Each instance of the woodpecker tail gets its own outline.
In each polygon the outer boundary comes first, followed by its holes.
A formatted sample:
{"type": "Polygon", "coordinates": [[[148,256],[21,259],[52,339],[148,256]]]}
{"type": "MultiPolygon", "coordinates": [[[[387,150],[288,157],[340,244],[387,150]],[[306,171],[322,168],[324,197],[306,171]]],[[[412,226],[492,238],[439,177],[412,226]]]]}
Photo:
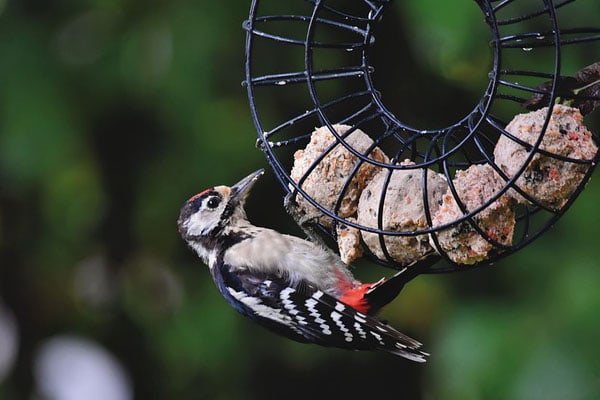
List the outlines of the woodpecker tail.
{"type": "Polygon", "coordinates": [[[374,283],[366,283],[353,288],[345,293],[339,300],[368,315],[375,315],[380,309],[398,296],[404,285],[419,273],[416,269],[404,268],[391,277],[382,279],[374,283]]]}

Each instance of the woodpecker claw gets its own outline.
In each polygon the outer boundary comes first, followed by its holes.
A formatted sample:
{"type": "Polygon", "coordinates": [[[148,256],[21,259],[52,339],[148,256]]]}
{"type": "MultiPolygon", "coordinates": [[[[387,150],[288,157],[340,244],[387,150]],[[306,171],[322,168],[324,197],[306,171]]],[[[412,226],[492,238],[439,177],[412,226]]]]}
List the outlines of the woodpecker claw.
{"type": "Polygon", "coordinates": [[[284,207],[287,213],[291,216],[294,221],[304,232],[312,242],[321,245],[324,249],[329,249],[315,228],[315,224],[317,224],[322,214],[316,213],[308,214],[301,210],[296,201],[296,192],[292,191],[284,197],[284,207]]]}

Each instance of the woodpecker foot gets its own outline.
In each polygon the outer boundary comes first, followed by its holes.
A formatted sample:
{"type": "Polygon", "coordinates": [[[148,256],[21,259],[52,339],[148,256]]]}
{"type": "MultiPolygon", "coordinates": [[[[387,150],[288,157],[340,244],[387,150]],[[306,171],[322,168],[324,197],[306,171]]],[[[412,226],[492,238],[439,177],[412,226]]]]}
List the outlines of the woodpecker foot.
{"type": "Polygon", "coordinates": [[[286,195],[284,199],[284,207],[288,213],[296,223],[305,233],[312,242],[323,245],[323,247],[328,248],[318,232],[317,224],[319,224],[320,218],[324,215],[316,210],[311,213],[307,213],[300,208],[295,198],[294,191],[286,195]]]}
{"type": "Polygon", "coordinates": [[[288,193],[284,199],[284,207],[289,215],[292,217],[297,224],[304,229],[304,227],[318,223],[319,219],[322,215],[316,211],[312,213],[307,213],[301,209],[296,201],[295,196],[292,195],[292,193],[288,193]]]}

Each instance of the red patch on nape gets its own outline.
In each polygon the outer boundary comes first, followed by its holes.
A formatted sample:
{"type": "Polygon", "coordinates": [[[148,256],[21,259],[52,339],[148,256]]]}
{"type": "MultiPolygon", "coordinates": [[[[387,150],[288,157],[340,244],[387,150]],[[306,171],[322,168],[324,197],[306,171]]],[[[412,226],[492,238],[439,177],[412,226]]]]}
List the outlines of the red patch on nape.
{"type": "Polygon", "coordinates": [[[372,284],[368,283],[366,284],[362,284],[351,289],[347,291],[341,296],[339,300],[349,306],[363,313],[368,314],[371,307],[365,297],[366,292],[371,288],[372,284]]]}
{"type": "Polygon", "coordinates": [[[193,201],[198,198],[212,191],[214,191],[214,188],[209,188],[191,197],[188,201],[193,201]]]}

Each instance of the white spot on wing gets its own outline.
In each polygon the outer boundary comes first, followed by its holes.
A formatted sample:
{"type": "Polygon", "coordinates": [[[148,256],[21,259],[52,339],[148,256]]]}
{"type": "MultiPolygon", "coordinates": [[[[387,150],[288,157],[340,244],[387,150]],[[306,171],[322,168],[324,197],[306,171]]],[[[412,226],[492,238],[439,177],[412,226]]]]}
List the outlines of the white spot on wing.
{"type": "MultiPolygon", "coordinates": [[[[305,304],[310,314],[310,316],[314,317],[314,321],[319,324],[323,334],[330,335],[332,334],[330,327],[327,325],[325,320],[321,318],[321,315],[315,307],[319,302],[313,298],[310,298],[306,300],[305,304]]],[[[323,292],[317,292],[314,294],[321,293],[320,298],[323,292]]]]}
{"type": "Polygon", "coordinates": [[[368,332],[375,337],[379,342],[381,345],[385,345],[385,344],[382,339],[382,336],[379,334],[373,331],[368,332]]]}
{"type": "Polygon", "coordinates": [[[355,322],[354,325],[354,327],[357,332],[362,339],[366,339],[367,336],[365,331],[362,328],[361,324],[357,322],[355,322]]]}
{"type": "Polygon", "coordinates": [[[304,316],[298,315],[300,311],[296,307],[296,306],[292,300],[290,300],[290,295],[296,291],[294,288],[288,287],[280,292],[280,299],[281,299],[285,309],[288,310],[288,313],[296,318],[297,321],[302,325],[307,325],[304,316]]]}
{"type": "Polygon", "coordinates": [[[290,287],[283,289],[280,293],[280,299],[281,299],[284,306],[287,310],[291,311],[295,310],[296,307],[292,300],[290,300],[290,295],[295,292],[295,289],[294,289],[290,287]]]}
{"type": "Polygon", "coordinates": [[[330,315],[333,320],[340,329],[340,331],[344,334],[346,342],[350,342],[353,340],[353,336],[348,329],[344,324],[341,319],[342,319],[342,314],[338,313],[337,311],[333,311],[330,315]]]}
{"type": "Polygon", "coordinates": [[[262,303],[261,298],[250,296],[243,292],[234,290],[233,288],[228,288],[229,293],[236,299],[247,306],[260,316],[282,324],[292,329],[297,333],[302,334],[294,324],[290,316],[284,314],[279,310],[268,306],[262,303]]]}

